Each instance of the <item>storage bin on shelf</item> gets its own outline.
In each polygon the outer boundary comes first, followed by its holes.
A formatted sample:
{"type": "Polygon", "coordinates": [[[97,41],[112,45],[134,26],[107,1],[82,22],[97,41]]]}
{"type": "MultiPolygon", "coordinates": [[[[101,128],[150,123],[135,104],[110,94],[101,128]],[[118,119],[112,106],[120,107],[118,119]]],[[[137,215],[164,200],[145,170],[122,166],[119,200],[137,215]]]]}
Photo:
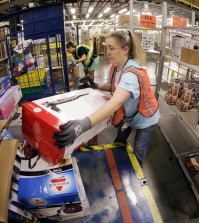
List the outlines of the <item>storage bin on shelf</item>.
{"type": "Polygon", "coordinates": [[[43,68],[39,68],[37,69],[22,75],[18,77],[16,77],[17,80],[19,85],[20,85],[22,92],[23,96],[24,94],[37,93],[35,94],[39,93],[40,94],[44,86],[45,82],[45,69],[43,68]]]}
{"type": "Polygon", "coordinates": [[[16,77],[17,81],[21,88],[26,88],[30,87],[41,86],[44,81],[45,73],[44,68],[41,68],[37,69],[33,71],[29,72],[26,74],[24,74],[18,77],[16,77]]]}

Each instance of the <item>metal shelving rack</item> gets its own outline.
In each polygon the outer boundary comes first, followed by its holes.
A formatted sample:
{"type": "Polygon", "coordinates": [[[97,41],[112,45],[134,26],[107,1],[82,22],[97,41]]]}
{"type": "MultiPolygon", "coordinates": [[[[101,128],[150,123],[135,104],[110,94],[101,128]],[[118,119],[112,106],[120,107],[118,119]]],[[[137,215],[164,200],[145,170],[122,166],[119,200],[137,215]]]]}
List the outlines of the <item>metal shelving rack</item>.
{"type": "MultiPolygon", "coordinates": [[[[195,131],[193,123],[189,120],[195,120],[199,119],[199,111],[193,112],[184,112],[186,113],[181,112],[174,106],[170,106],[172,112],[166,113],[161,114],[161,117],[159,121],[159,125],[162,132],[165,137],[170,145],[175,157],[179,163],[195,195],[196,199],[199,205],[199,186],[196,182],[194,178],[190,173],[186,165],[186,157],[191,154],[199,154],[199,137],[195,131]]],[[[177,59],[167,55],[165,55],[165,47],[167,31],[168,29],[172,30],[173,29],[178,30],[178,28],[170,26],[167,26],[166,22],[167,20],[167,3],[165,2],[163,3],[162,18],[162,42],[160,56],[158,73],[157,80],[157,84],[155,92],[157,99],[160,95],[161,97],[159,101],[166,103],[165,101],[161,99],[164,95],[160,90],[165,59],[173,61],[191,70],[199,71],[199,67],[184,63],[177,59]]],[[[179,28],[180,31],[191,33],[193,32],[198,34],[199,28],[194,27],[192,22],[192,28],[179,28]]],[[[197,217],[199,214],[199,212],[197,212],[197,217]]]]}
{"type": "Polygon", "coordinates": [[[67,58],[65,46],[64,19],[64,3],[55,3],[23,10],[6,16],[0,19],[7,21],[17,21],[21,24],[16,24],[23,28],[21,29],[12,29],[8,35],[6,35],[6,47],[12,80],[14,84],[19,84],[22,90],[23,97],[21,101],[33,100],[65,92],[70,91],[67,64],[67,58]],[[18,45],[21,50],[16,51],[18,45]],[[54,71],[54,67],[56,67],[56,72],[54,71]],[[23,66],[23,69],[19,68],[23,66]]]}

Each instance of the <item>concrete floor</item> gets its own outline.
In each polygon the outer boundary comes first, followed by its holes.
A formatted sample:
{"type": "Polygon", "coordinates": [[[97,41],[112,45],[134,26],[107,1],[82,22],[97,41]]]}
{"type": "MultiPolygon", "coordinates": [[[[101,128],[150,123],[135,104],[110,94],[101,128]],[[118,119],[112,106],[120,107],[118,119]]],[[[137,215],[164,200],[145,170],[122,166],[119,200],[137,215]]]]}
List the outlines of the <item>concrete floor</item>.
{"type": "MultiPolygon", "coordinates": [[[[195,196],[177,160],[171,160],[173,153],[169,145],[160,131],[159,127],[157,127],[154,132],[151,140],[150,147],[148,155],[144,164],[143,171],[147,180],[156,202],[163,220],[166,223],[195,223],[199,222],[199,218],[193,218],[193,214],[199,211],[199,205],[195,198],[195,196]]],[[[101,57],[98,71],[96,73],[96,80],[102,81],[106,79],[106,68],[108,67],[108,63],[105,57],[101,57]]],[[[112,126],[100,134],[99,139],[101,139],[100,143],[110,143],[114,137],[116,133],[116,129],[112,126]]],[[[147,63],[148,73],[152,84],[155,78],[155,63],[151,61],[147,63]]],[[[165,109],[163,111],[164,105],[168,106],[160,97],[159,101],[161,113],[164,113],[165,109]]],[[[132,145],[135,132],[132,132],[129,139],[132,145]]]]}
{"type": "MultiPolygon", "coordinates": [[[[164,223],[199,223],[199,218],[193,218],[194,214],[199,211],[199,205],[196,200],[193,192],[177,160],[171,159],[173,155],[172,149],[161,132],[159,126],[157,126],[154,131],[151,140],[148,154],[145,161],[143,168],[144,175],[147,179],[148,185],[151,191],[164,223]]],[[[115,137],[117,130],[114,126],[110,126],[98,135],[98,143],[101,144],[112,143],[115,137]]],[[[91,218],[71,220],[64,222],[83,223],[87,222],[92,223],[118,223],[123,222],[119,216],[117,220],[108,220],[112,218],[107,218],[103,221],[103,211],[101,217],[97,218],[91,218]]],[[[100,58],[99,68],[95,75],[95,81],[106,81],[106,71],[108,64],[106,57],[102,56],[100,58]]],[[[80,171],[84,183],[89,175],[90,174],[85,174],[85,167],[83,159],[78,153],[77,157],[81,158],[79,163],[80,171]],[[80,163],[82,159],[83,163],[80,163]]],[[[92,195],[88,187],[88,184],[85,184],[87,195],[92,209],[95,205],[94,214],[98,213],[95,201],[92,200],[92,195]]],[[[155,67],[155,62],[148,62],[147,66],[150,78],[154,83],[155,77],[154,73],[155,67]]],[[[152,223],[153,220],[146,218],[143,220],[142,216],[139,217],[135,217],[134,223],[152,223]]],[[[165,106],[169,107],[160,97],[159,101],[161,114],[165,114],[165,106]]],[[[132,131],[128,141],[133,145],[135,131],[132,131]]],[[[100,153],[95,153],[100,163],[97,166],[99,167],[102,160],[100,157],[100,153]]],[[[136,212],[132,211],[132,216],[136,215],[136,212]]],[[[82,66],[81,69],[81,76],[83,76],[82,66]]],[[[131,174],[135,174],[133,169],[131,174]]],[[[96,183],[93,187],[97,187],[98,187],[96,183]]],[[[143,205],[142,200],[139,205],[143,205]]],[[[150,212],[150,210],[146,208],[146,211],[150,212]]],[[[133,181],[132,185],[136,185],[133,181]]],[[[103,191],[103,183],[101,188],[103,191]]],[[[96,188],[92,190],[96,192],[96,188]]],[[[150,216],[149,212],[146,216],[150,216]]],[[[113,207],[109,207],[110,210],[113,207]]],[[[44,222],[50,222],[49,220],[44,222]]],[[[92,170],[90,175],[92,175],[92,170]]],[[[159,223],[158,221],[154,222],[159,223]]]]}

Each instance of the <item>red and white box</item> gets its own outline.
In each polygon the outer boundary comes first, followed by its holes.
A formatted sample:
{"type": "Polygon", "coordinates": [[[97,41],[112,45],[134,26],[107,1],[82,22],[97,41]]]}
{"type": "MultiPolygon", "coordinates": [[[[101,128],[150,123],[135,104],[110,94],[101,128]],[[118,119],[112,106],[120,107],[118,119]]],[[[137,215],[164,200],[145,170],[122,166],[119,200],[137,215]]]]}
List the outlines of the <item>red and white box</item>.
{"type": "Polygon", "coordinates": [[[6,91],[4,95],[0,98],[0,115],[1,119],[7,119],[12,116],[11,114],[15,111],[16,113],[16,106],[18,102],[19,102],[22,97],[22,93],[19,85],[15,85],[17,86],[13,86],[6,91]]]}
{"type": "Polygon", "coordinates": [[[53,137],[54,132],[59,130],[60,125],[69,121],[77,119],[82,119],[90,115],[107,102],[109,98],[100,92],[92,89],[84,89],[70,92],[29,102],[23,104],[22,109],[23,116],[22,117],[22,130],[24,138],[42,155],[50,162],[53,164],[57,164],[66,158],[82,145],[88,141],[107,127],[108,127],[112,120],[112,116],[107,118],[87,131],[85,132],[76,139],[73,144],[64,148],[60,149],[54,144],[55,140],[53,137]]]}

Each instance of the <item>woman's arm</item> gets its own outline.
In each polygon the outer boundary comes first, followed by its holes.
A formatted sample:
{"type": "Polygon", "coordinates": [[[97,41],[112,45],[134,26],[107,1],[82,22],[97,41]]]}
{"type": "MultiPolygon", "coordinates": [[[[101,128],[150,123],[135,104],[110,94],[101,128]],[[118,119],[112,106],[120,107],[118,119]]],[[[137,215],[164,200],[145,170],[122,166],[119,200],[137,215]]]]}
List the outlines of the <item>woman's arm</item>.
{"type": "Polygon", "coordinates": [[[110,86],[106,83],[98,83],[97,86],[98,91],[99,90],[106,91],[110,92],[110,86]]]}
{"type": "Polygon", "coordinates": [[[87,59],[86,54],[84,54],[81,56],[82,57],[77,60],[78,64],[79,62],[83,62],[87,59]]]}
{"type": "Polygon", "coordinates": [[[122,105],[125,103],[130,96],[130,92],[125,90],[121,88],[117,88],[112,97],[112,98],[96,111],[91,115],[89,117],[91,121],[91,125],[93,126],[97,124],[111,115],[122,105]]]}

